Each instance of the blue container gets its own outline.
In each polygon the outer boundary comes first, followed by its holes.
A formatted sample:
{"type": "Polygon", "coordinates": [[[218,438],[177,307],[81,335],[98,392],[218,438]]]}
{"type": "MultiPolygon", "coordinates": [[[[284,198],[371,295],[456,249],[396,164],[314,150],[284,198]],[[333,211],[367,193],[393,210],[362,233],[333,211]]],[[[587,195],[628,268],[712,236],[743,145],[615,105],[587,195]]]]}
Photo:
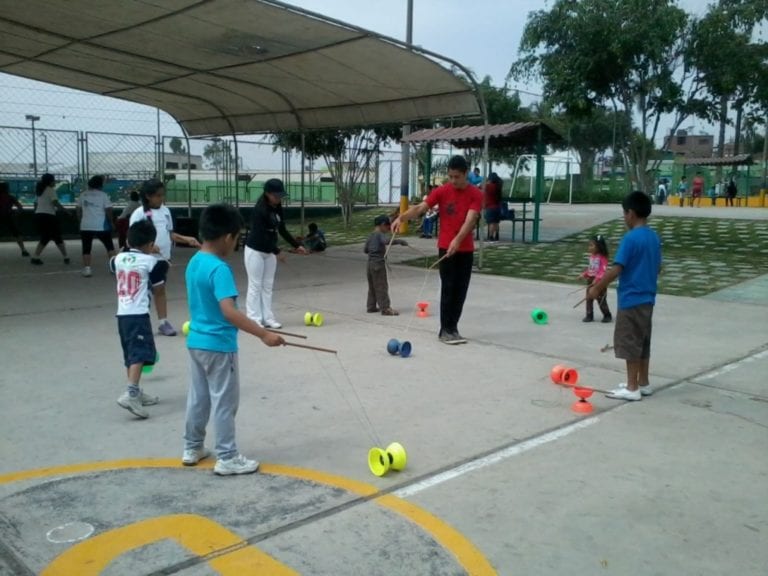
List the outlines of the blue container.
{"type": "Polygon", "coordinates": [[[401,357],[406,358],[410,356],[412,350],[412,346],[410,342],[409,341],[405,341],[400,344],[400,347],[399,352],[401,357]]]}

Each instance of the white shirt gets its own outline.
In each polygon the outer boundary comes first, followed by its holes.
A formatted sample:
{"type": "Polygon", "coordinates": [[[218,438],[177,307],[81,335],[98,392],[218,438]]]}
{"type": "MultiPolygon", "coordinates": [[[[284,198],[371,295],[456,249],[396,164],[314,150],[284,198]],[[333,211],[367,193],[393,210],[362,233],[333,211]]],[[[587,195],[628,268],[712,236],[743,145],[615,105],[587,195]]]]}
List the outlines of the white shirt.
{"type": "Polygon", "coordinates": [[[56,213],[56,208],[53,203],[54,200],[58,200],[53,186],[50,187],[46,188],[42,195],[38,196],[36,200],[37,204],[35,213],[55,215],[56,213]]]}
{"type": "Polygon", "coordinates": [[[135,250],[127,252],[121,252],[112,259],[111,266],[116,275],[117,281],[118,309],[117,316],[149,314],[150,308],[150,273],[158,263],[157,259],[151,255],[135,250]]]}
{"type": "Polygon", "coordinates": [[[80,225],[80,229],[84,231],[93,231],[102,232],[112,229],[106,218],[106,210],[112,207],[111,201],[106,193],[101,190],[93,189],[89,189],[81,193],[77,201],[77,206],[82,210],[82,215],[80,225]]]}
{"type": "Polygon", "coordinates": [[[150,219],[155,227],[157,234],[155,244],[158,248],[163,259],[170,260],[172,243],[171,238],[171,233],[173,230],[173,223],[170,210],[164,205],[159,208],[149,210],[149,214],[145,213],[144,209],[140,207],[133,212],[129,221],[129,226],[141,220],[150,219]]]}

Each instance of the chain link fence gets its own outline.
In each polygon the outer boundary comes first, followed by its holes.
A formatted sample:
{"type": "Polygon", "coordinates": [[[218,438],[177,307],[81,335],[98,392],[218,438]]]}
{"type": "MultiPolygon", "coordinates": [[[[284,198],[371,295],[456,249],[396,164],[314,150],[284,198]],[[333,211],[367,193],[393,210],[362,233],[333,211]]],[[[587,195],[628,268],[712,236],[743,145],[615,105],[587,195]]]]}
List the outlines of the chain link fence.
{"type": "MultiPolygon", "coordinates": [[[[33,205],[35,182],[43,173],[52,172],[58,181],[57,193],[61,202],[67,204],[74,203],[91,175],[100,174],[106,175],[105,191],[119,205],[148,178],[161,178],[166,183],[168,203],[172,205],[198,205],[225,201],[237,205],[252,205],[262,193],[264,183],[271,178],[282,178],[287,190],[286,204],[338,205],[339,193],[331,169],[323,158],[303,158],[299,152],[276,148],[267,138],[211,138],[207,139],[91,131],[42,130],[25,127],[0,127],[0,179],[7,181],[13,193],[26,205],[33,205]]],[[[401,170],[399,152],[386,150],[358,152],[350,149],[345,155],[345,172],[356,166],[359,176],[354,190],[355,204],[374,205],[399,202],[401,170]]]]}

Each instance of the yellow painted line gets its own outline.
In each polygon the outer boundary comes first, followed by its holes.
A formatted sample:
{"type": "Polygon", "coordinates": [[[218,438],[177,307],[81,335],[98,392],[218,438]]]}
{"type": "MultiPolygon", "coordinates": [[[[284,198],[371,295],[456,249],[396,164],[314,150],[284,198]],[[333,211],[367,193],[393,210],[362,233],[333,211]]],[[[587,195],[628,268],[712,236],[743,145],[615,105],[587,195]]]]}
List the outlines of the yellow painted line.
{"type": "MultiPolygon", "coordinates": [[[[222,549],[244,544],[243,539],[220,525],[204,517],[190,514],[178,514],[144,520],[103,533],[72,546],[57,557],[41,572],[41,576],[98,576],[118,557],[128,551],[163,540],[172,539],[197,556],[203,557],[222,549]]],[[[212,558],[206,564],[223,576],[240,576],[244,574],[255,576],[300,576],[297,572],[287,567],[253,546],[245,546],[228,554],[212,558]]]]}
{"type": "MultiPolygon", "coordinates": [[[[259,469],[260,473],[292,477],[344,490],[360,496],[372,498],[372,502],[399,514],[422,528],[446,549],[454,555],[458,562],[467,572],[469,576],[496,576],[496,572],[488,561],[474,545],[459,532],[443,521],[417,506],[392,495],[383,495],[376,497],[380,490],[369,484],[333,474],[296,467],[272,464],[262,464],[259,469]]],[[[46,477],[109,470],[151,468],[188,468],[182,466],[179,459],[127,459],[125,460],[105,461],[59,466],[0,475],[0,484],[46,477]]],[[[213,465],[214,460],[209,459],[192,468],[210,469],[213,465]]]]}

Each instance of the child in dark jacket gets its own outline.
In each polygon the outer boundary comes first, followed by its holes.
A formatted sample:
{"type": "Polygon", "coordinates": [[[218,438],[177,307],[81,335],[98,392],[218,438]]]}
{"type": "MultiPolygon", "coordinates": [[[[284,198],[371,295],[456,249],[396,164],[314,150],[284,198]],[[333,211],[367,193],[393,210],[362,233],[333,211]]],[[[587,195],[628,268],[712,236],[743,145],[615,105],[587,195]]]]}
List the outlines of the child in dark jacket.
{"type": "MultiPolygon", "coordinates": [[[[373,313],[381,311],[382,316],[397,316],[399,313],[391,307],[388,291],[388,284],[386,266],[386,252],[390,242],[388,235],[391,225],[389,217],[381,214],[374,219],[374,231],[365,243],[364,252],[369,255],[367,267],[368,293],[367,302],[367,313],[373,313]]],[[[390,243],[404,246],[408,245],[406,241],[401,239],[395,239],[390,243]]]]}

